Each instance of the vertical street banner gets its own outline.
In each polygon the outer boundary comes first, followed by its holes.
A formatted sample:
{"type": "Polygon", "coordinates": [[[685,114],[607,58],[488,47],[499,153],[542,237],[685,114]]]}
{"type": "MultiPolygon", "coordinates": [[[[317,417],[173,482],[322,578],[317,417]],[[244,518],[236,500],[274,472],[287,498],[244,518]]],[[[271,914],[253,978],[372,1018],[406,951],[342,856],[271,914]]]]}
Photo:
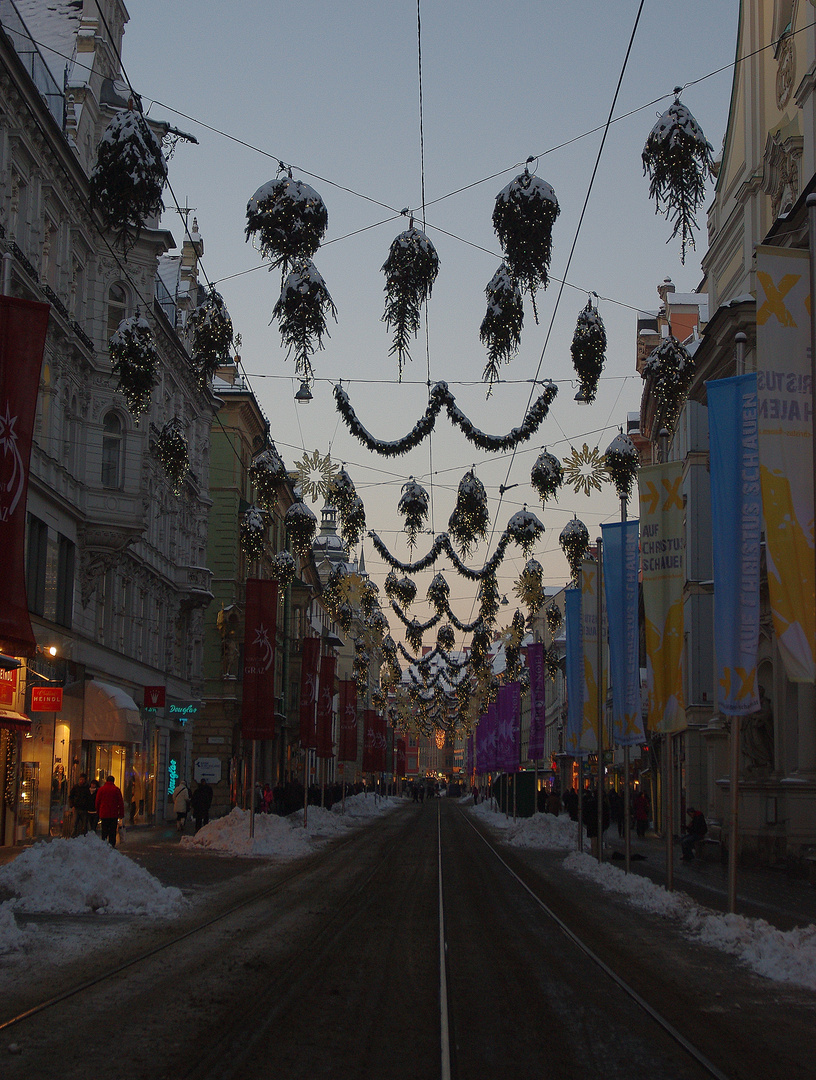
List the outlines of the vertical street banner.
{"type": "Polygon", "coordinates": [[[378,767],[377,745],[376,714],[374,710],[366,709],[363,713],[363,724],[364,734],[362,768],[363,773],[371,773],[377,771],[378,767]]]}
{"type": "Polygon", "coordinates": [[[575,757],[585,756],[581,747],[581,733],[583,722],[583,696],[584,692],[581,602],[581,590],[577,588],[565,589],[565,625],[567,704],[567,721],[565,731],[565,751],[575,757]]]}
{"type": "Polygon", "coordinates": [[[320,678],[317,705],[317,715],[315,749],[317,758],[329,758],[333,756],[334,744],[332,735],[333,721],[333,706],[336,665],[336,657],[325,655],[321,658],[320,667],[320,678]]]}
{"type": "Polygon", "coordinates": [[[357,688],[355,680],[342,680],[339,685],[339,705],[338,709],[339,737],[338,760],[346,762],[357,761],[358,745],[357,699],[357,688]]]}
{"type": "Polygon", "coordinates": [[[582,663],[583,681],[583,708],[580,744],[583,753],[596,753],[598,748],[597,730],[598,692],[599,681],[602,677],[598,661],[598,597],[600,585],[598,563],[590,560],[582,562],[581,577],[582,663]]]}
{"type": "Polygon", "coordinates": [[[493,701],[488,707],[485,719],[486,726],[484,747],[485,751],[484,760],[481,764],[482,771],[486,773],[494,773],[498,770],[497,759],[498,727],[498,716],[497,705],[493,701]]]}
{"type": "Polygon", "coordinates": [[[648,725],[650,731],[670,733],[686,728],[683,676],[684,614],[683,607],[684,549],[682,483],[682,462],[668,462],[640,468],[639,475],[641,562],[647,667],[648,725]]]}
{"type": "Polygon", "coordinates": [[[466,774],[468,778],[472,777],[474,770],[474,737],[472,731],[468,736],[466,747],[466,774]]]}
{"type": "Polygon", "coordinates": [[[527,646],[527,664],[530,676],[531,707],[528,758],[535,761],[539,760],[544,756],[546,717],[545,675],[544,666],[544,643],[534,643],[527,646]]]}
{"type": "Polygon", "coordinates": [[[29,616],[25,577],[25,543],[26,503],[31,449],[41,369],[50,309],[49,305],[8,296],[0,296],[0,550],[3,554],[3,597],[0,606],[0,651],[17,656],[34,657],[36,644],[29,616]]]}
{"type": "Polygon", "coordinates": [[[278,583],[271,580],[248,579],[246,583],[246,596],[241,730],[243,739],[260,740],[275,738],[275,652],[278,599],[278,583]]]}
{"type": "Polygon", "coordinates": [[[643,732],[639,656],[639,520],[602,524],[603,552],[603,581],[608,626],[615,628],[608,636],[609,662],[612,694],[613,731],[615,744],[622,746],[643,744],[646,740],[643,732]]]}
{"type": "Polygon", "coordinates": [[[403,738],[397,738],[395,741],[395,750],[396,764],[395,773],[398,778],[404,778],[406,774],[406,740],[403,738]]]}
{"type": "Polygon", "coordinates": [[[497,769],[504,772],[512,771],[513,765],[511,743],[512,714],[512,704],[509,684],[504,684],[498,688],[496,705],[497,715],[497,769]]]}
{"type": "Polygon", "coordinates": [[[387,767],[388,733],[387,722],[385,715],[379,715],[375,713],[374,723],[375,737],[375,771],[382,772],[386,771],[387,767]]]}
{"type": "Polygon", "coordinates": [[[487,722],[486,714],[481,714],[476,727],[474,753],[474,767],[477,773],[481,774],[487,771],[485,764],[486,760],[486,744],[487,722]]]}
{"type": "Polygon", "coordinates": [[[769,594],[776,637],[788,678],[794,682],[813,682],[816,676],[816,572],[814,565],[813,418],[810,355],[809,274],[808,251],[800,249],[760,246],[756,247],[757,269],[757,372],[759,455],[769,594]]]}
{"type": "Polygon", "coordinates": [[[758,711],[757,663],[760,617],[761,498],[758,435],[757,374],[752,373],[706,383],[709,419],[710,466],[714,591],[714,640],[716,663],[718,708],[726,715],[741,716],[758,711]]]}
{"type": "Polygon", "coordinates": [[[315,749],[317,740],[316,719],[316,709],[318,693],[318,669],[320,649],[320,639],[315,637],[303,638],[301,664],[299,714],[300,742],[303,749],[315,749]]]}

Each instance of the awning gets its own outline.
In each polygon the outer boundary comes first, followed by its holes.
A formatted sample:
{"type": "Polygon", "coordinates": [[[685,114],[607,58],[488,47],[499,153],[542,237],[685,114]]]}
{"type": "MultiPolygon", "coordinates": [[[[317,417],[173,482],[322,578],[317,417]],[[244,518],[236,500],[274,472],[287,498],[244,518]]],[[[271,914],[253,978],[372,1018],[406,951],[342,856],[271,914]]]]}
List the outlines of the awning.
{"type": "Polygon", "coordinates": [[[120,688],[94,679],[85,683],[83,727],[83,740],[122,743],[141,743],[143,736],[143,722],[137,705],[127,693],[120,688]]]}
{"type": "Polygon", "coordinates": [[[30,732],[31,721],[28,717],[13,710],[0,707],[0,728],[4,728],[25,733],[30,732]]]}

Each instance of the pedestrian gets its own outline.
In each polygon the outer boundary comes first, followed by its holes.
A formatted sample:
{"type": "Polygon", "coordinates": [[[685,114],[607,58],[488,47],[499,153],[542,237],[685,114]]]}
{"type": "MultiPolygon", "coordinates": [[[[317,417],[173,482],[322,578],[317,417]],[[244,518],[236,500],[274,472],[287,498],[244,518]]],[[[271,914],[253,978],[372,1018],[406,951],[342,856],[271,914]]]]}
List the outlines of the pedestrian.
{"type": "Polygon", "coordinates": [[[638,838],[644,839],[649,818],[649,806],[648,801],[645,795],[642,791],[638,791],[633,801],[633,809],[637,834],[638,838]]]}
{"type": "Polygon", "coordinates": [[[173,792],[171,797],[173,801],[174,809],[176,816],[176,824],[178,832],[183,832],[186,824],[187,817],[190,807],[190,792],[185,780],[180,780],[173,792]]]}
{"type": "Polygon", "coordinates": [[[117,826],[118,820],[124,816],[124,801],[122,793],[116,784],[114,776],[109,774],[106,781],[98,790],[96,796],[96,808],[101,826],[101,837],[103,841],[108,840],[112,847],[116,847],[117,826]]]}
{"type": "Polygon", "coordinates": [[[609,792],[609,800],[611,821],[617,825],[618,837],[624,836],[624,801],[622,796],[617,790],[613,789],[609,792]]]}
{"type": "Polygon", "coordinates": [[[264,783],[261,795],[261,808],[263,813],[270,814],[273,812],[274,804],[274,794],[268,783],[264,783]]]}
{"type": "Polygon", "coordinates": [[[213,789],[204,777],[198,781],[196,789],[191,798],[191,802],[195,823],[195,831],[198,832],[201,827],[209,823],[209,811],[212,803],[213,795],[213,789]]]}
{"type": "Polygon", "coordinates": [[[563,797],[563,802],[571,820],[578,821],[578,805],[579,801],[578,794],[574,787],[570,787],[565,793],[563,797]]]}
{"type": "Polygon", "coordinates": [[[696,845],[700,842],[707,832],[707,825],[703,812],[691,807],[686,811],[690,818],[685,834],[681,841],[683,861],[693,861],[696,845]]]}
{"type": "Polygon", "coordinates": [[[91,779],[89,783],[90,803],[91,809],[89,809],[87,814],[89,831],[96,833],[99,819],[98,813],[96,809],[96,795],[100,787],[96,779],[91,779]]]}
{"type": "Polygon", "coordinates": [[[87,834],[89,826],[89,811],[95,808],[95,797],[91,793],[86,774],[82,773],[78,777],[69,794],[69,805],[73,810],[74,821],[71,836],[75,837],[87,834]]]}

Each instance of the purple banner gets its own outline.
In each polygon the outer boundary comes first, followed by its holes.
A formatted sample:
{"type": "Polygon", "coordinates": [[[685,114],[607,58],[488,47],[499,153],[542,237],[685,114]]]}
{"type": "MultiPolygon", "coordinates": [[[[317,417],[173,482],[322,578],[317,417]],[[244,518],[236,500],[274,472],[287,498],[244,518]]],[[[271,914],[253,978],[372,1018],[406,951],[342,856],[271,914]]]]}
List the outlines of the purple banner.
{"type": "Polygon", "coordinates": [[[497,697],[498,730],[497,751],[497,768],[505,772],[516,772],[519,766],[520,718],[520,685],[516,682],[500,686],[497,697]]]}
{"type": "Polygon", "coordinates": [[[544,658],[544,647],[543,642],[527,645],[527,663],[530,675],[531,712],[528,755],[528,759],[535,761],[544,758],[546,714],[544,658]]]}

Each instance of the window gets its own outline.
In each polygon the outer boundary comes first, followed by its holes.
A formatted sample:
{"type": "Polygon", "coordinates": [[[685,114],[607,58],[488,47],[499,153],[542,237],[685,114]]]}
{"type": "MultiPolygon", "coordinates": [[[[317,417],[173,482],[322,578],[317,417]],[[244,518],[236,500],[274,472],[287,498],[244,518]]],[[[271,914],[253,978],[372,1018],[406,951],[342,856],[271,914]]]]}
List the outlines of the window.
{"type": "Polygon", "coordinates": [[[69,628],[72,623],[75,569],[75,544],[66,537],[48,528],[47,524],[29,513],[28,518],[28,539],[26,569],[26,584],[29,612],[69,628]]]}
{"type": "Polygon", "coordinates": [[[42,617],[45,613],[46,576],[48,529],[46,523],[28,513],[28,539],[26,569],[26,587],[29,610],[34,614],[42,617]]]}
{"type": "Polygon", "coordinates": [[[57,624],[70,628],[72,624],[75,566],[75,544],[66,537],[60,535],[58,539],[57,558],[57,582],[54,620],[57,624]]]}
{"type": "Polygon", "coordinates": [[[122,453],[123,439],[122,422],[115,412],[109,412],[105,417],[103,422],[101,482],[103,487],[114,490],[119,490],[122,485],[122,453]]]}
{"type": "Polygon", "coordinates": [[[127,293],[123,285],[116,283],[109,288],[108,299],[107,341],[115,333],[119,325],[128,316],[128,300],[127,293]]]}

